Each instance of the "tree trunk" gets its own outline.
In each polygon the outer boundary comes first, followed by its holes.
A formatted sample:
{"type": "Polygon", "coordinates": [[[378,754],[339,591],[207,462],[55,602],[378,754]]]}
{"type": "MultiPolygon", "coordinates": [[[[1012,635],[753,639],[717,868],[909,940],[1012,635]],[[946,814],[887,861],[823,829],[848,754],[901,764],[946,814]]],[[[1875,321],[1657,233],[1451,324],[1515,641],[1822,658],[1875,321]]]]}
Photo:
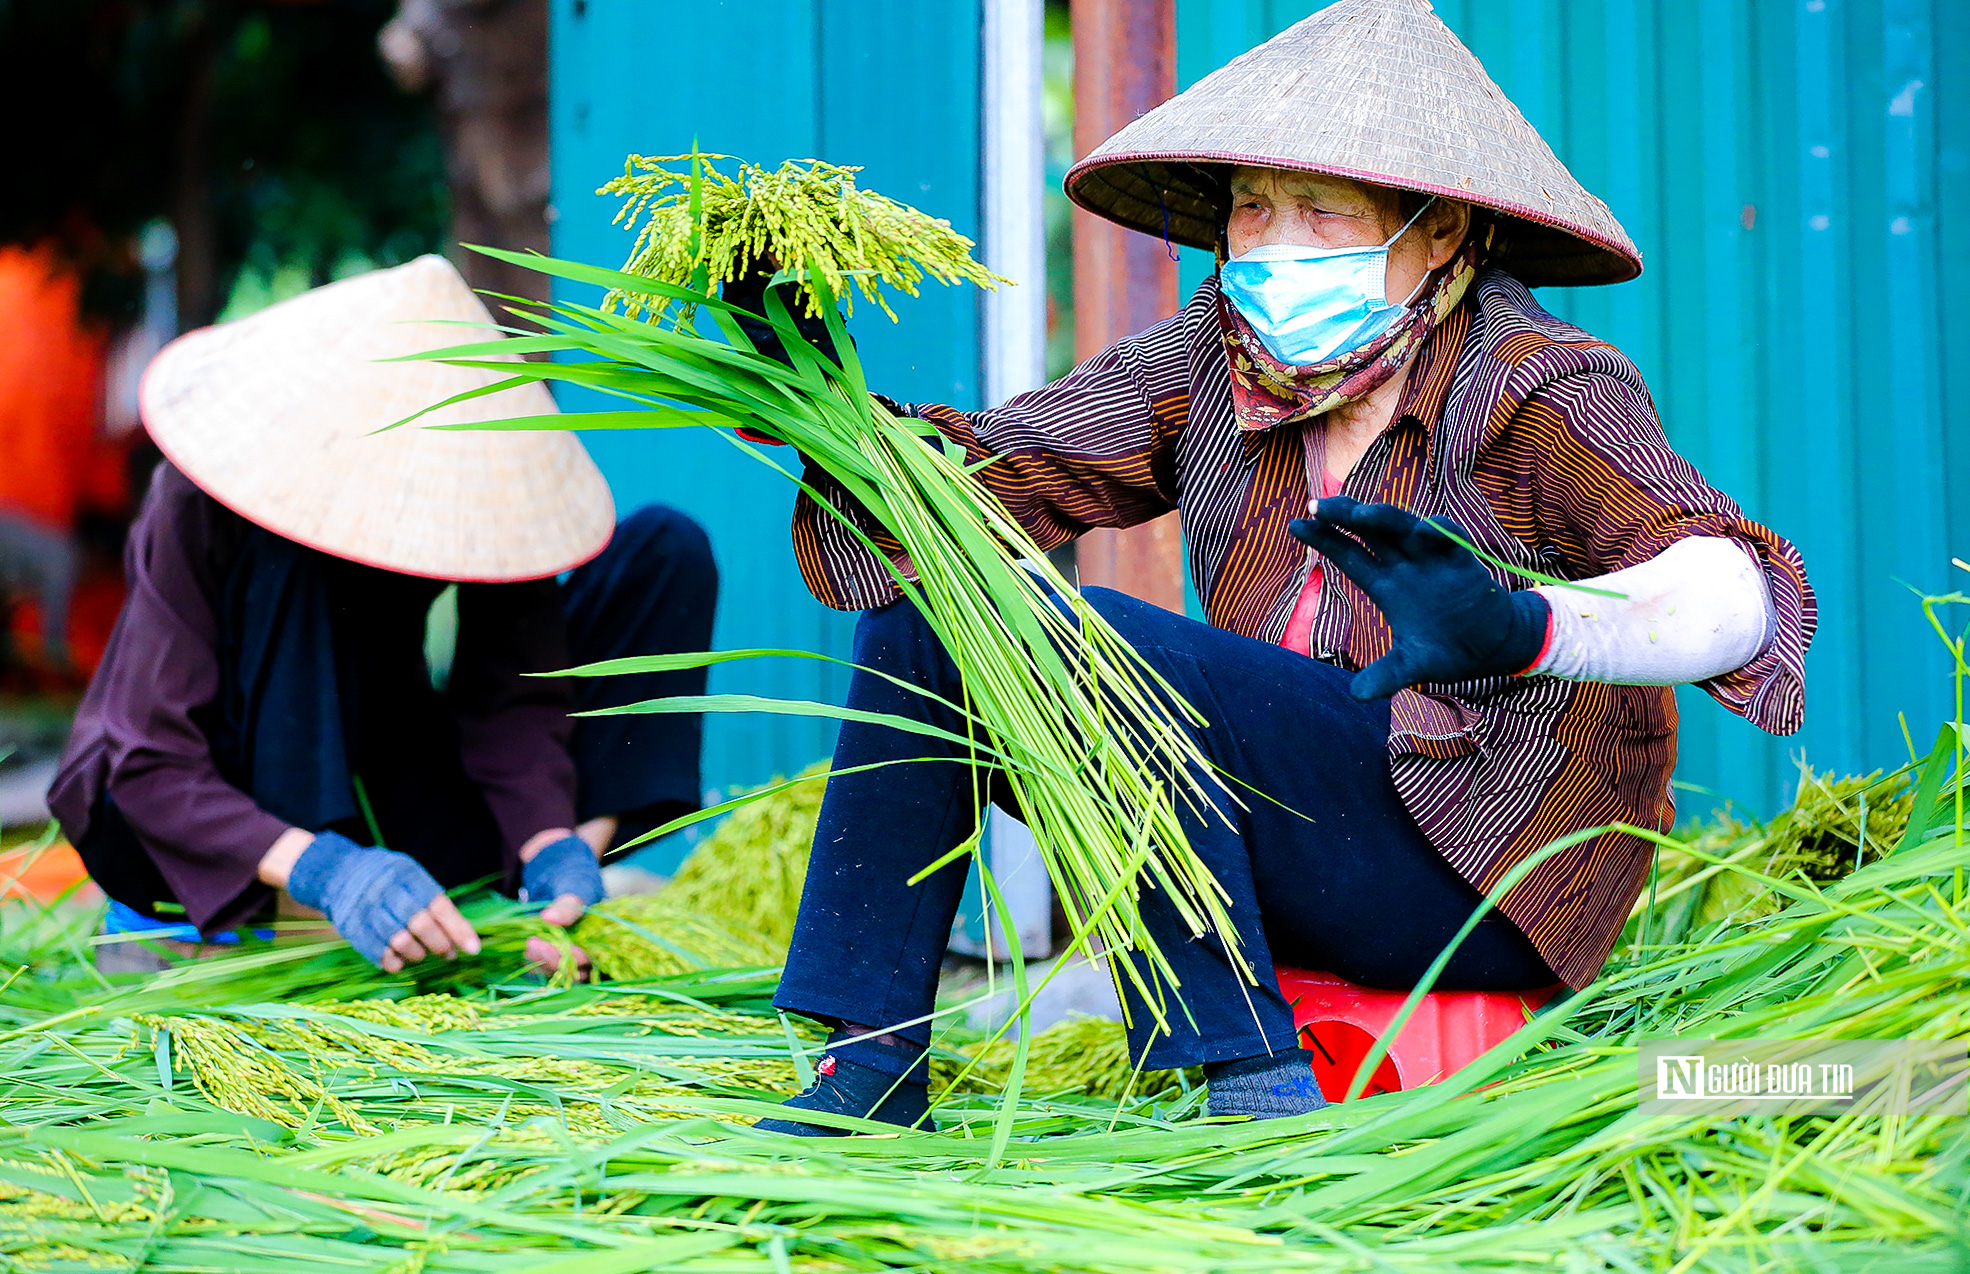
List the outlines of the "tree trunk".
{"type": "Polygon", "coordinates": [[[434,91],[445,145],[451,206],[450,255],[473,287],[508,295],[546,299],[549,281],[537,272],[501,263],[458,246],[467,242],[516,250],[548,250],[548,235],[547,0],[402,0],[398,13],[379,36],[379,49],[398,82],[408,91],[434,91]]]}
{"type": "Polygon", "coordinates": [[[220,309],[216,215],[212,205],[210,125],[217,57],[215,38],[208,24],[202,22],[188,41],[189,70],[175,128],[175,171],[170,207],[177,244],[175,278],[179,329],[185,331],[213,323],[220,309]]]}

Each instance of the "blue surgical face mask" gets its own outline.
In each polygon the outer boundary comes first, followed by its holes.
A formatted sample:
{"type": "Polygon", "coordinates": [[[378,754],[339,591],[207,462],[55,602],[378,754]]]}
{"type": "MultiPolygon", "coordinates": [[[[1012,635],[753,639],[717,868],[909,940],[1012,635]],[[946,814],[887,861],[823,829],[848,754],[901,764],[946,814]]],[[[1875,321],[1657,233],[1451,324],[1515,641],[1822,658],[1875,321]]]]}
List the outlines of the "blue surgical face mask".
{"type": "Polygon", "coordinates": [[[1303,365],[1324,362],[1358,348],[1380,337],[1402,316],[1415,293],[1396,303],[1386,297],[1389,250],[1435,200],[1433,196],[1397,233],[1381,245],[1333,249],[1295,245],[1260,245],[1220,266],[1221,288],[1276,358],[1288,364],[1303,365]]]}

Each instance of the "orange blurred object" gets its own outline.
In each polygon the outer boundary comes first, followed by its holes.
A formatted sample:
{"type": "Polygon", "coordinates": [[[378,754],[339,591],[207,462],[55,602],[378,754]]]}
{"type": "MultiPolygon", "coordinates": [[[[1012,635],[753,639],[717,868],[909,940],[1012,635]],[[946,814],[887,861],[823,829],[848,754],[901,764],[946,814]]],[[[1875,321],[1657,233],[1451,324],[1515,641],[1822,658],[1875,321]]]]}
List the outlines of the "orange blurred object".
{"type": "MultiPolygon", "coordinates": [[[[101,426],[107,337],[101,324],[85,319],[81,305],[82,278],[50,244],[36,247],[0,246],[0,515],[34,541],[74,547],[79,514],[87,510],[121,516],[128,501],[128,458],[135,436],[111,440],[101,426]]],[[[108,579],[101,563],[75,577],[76,558],[52,550],[39,569],[41,584],[10,596],[12,647],[21,653],[42,650],[49,617],[37,613],[42,604],[62,605],[51,669],[31,659],[14,672],[21,676],[54,678],[48,690],[59,691],[93,671],[122,597],[120,572],[108,579]]]]}
{"type": "Polygon", "coordinates": [[[0,248],[0,508],[59,532],[71,532],[83,505],[116,507],[124,500],[123,446],[109,442],[98,428],[106,338],[98,326],[84,321],[80,306],[81,280],[50,246],[0,248]]]}
{"type": "Polygon", "coordinates": [[[99,901],[102,894],[90,880],[77,852],[67,842],[60,842],[38,851],[29,847],[20,847],[0,853],[0,898],[30,897],[44,903],[52,902],[77,885],[83,886],[76,896],[81,901],[99,901]]]}
{"type": "Polygon", "coordinates": [[[117,562],[112,561],[96,564],[86,561],[71,601],[68,631],[69,657],[76,669],[86,676],[93,674],[99,665],[126,596],[125,580],[117,562]]]}
{"type": "MultiPolygon", "coordinates": [[[[98,667],[126,596],[125,580],[114,561],[95,562],[86,558],[69,605],[68,628],[68,655],[75,672],[86,681],[98,667]]],[[[17,650],[35,650],[41,648],[43,629],[39,603],[30,598],[16,599],[6,624],[17,650]]]]}
{"type": "MultiPolygon", "coordinates": [[[[1364,1097],[1437,1082],[1458,1071],[1523,1026],[1532,1011],[1553,997],[1559,986],[1520,992],[1434,992],[1424,995],[1363,1090],[1364,1097]]],[[[1326,973],[1282,968],[1277,970],[1281,993],[1292,1007],[1302,1046],[1313,1052],[1312,1069],[1329,1101],[1341,1100],[1370,1049],[1386,1031],[1408,993],[1363,988],[1326,973]]]]}

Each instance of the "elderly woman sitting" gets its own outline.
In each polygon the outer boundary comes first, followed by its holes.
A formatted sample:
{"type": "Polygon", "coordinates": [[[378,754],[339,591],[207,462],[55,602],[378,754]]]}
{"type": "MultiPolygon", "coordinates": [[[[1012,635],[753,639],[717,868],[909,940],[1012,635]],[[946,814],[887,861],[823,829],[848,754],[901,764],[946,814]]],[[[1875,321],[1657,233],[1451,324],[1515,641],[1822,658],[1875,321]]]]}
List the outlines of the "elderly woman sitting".
{"type": "MultiPolygon", "coordinates": [[[[1796,730],[1814,605],[1797,552],[1710,486],[1667,443],[1640,375],[1623,354],[1541,309],[1527,284],[1618,282],[1639,272],[1639,257],[1603,205],[1582,190],[1445,28],[1414,0],[1349,0],[1310,19],[1137,121],[1071,172],[1068,192],[1095,213],[1218,249],[1221,266],[1177,315],[1100,353],[1059,381],[983,413],[919,404],[906,409],[954,440],[1043,547],[1180,510],[1205,624],[1096,588],[1086,596],[1208,722],[1195,733],[1208,758],[1259,793],[1225,823],[1189,820],[1191,841],[1228,893],[1257,985],[1240,977],[1215,939],[1192,940],[1162,898],[1146,895],[1145,915],[1180,979],[1186,1014],[1152,1040],[1149,1015],[1134,1014],[1135,1051],[1153,1068],[1204,1065],[1214,1115],[1289,1116],[1323,1104],[1273,976],[1273,961],[1323,969],[1371,987],[1411,988],[1505,874],[1556,839],[1615,823],[1668,828],[1677,723],[1671,685],[1691,682],[1768,731],[1796,730]],[[1427,83],[1349,73],[1420,45],[1444,75],[1427,83]],[[1424,153],[1402,129],[1363,135],[1362,120],[1407,119],[1454,131],[1424,153]],[[1530,572],[1587,585],[1523,588],[1530,572]]],[[[779,1006],[831,1023],[839,1034],[814,1086],[787,1104],[910,1124],[926,1115],[924,1054],[939,964],[963,885],[962,863],[907,883],[975,830],[974,776],[954,747],[945,760],[841,774],[830,781],[779,1006]]],[[[1516,882],[1449,959],[1440,987],[1502,990],[1591,981],[1604,962],[1648,871],[1646,843],[1606,832],[1549,855],[1516,882]]],[[[803,497],[793,533],[811,588],[830,605],[862,609],[849,704],[964,728],[937,704],[962,700],[955,667],[877,560],[825,509],[803,497]]],[[[839,734],[837,770],[925,756],[926,737],[849,721],[839,734]]],[[[813,1134],[823,1129],[788,1118],[768,1126],[813,1134]]]]}

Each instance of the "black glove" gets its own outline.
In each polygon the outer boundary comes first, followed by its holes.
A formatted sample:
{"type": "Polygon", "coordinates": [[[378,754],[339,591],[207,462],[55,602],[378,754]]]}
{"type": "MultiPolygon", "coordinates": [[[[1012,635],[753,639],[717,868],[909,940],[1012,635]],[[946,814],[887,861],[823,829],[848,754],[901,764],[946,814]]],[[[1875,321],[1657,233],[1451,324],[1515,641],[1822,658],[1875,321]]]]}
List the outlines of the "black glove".
{"type": "MultiPolygon", "coordinates": [[[[745,312],[733,316],[759,351],[791,367],[792,362],[778,331],[765,321],[767,284],[773,272],[765,262],[756,262],[749,273],[724,283],[721,299],[745,312]]],[[[840,363],[824,316],[807,314],[807,302],[789,281],[772,289],[784,304],[802,338],[825,358],[840,363]]]]}
{"type": "Polygon", "coordinates": [[[1426,521],[1392,504],[1361,504],[1348,496],[1335,496],[1319,501],[1316,519],[1291,521],[1289,532],[1328,558],[1379,607],[1393,630],[1391,652],[1355,674],[1350,691],[1360,701],[1389,697],[1400,689],[1422,682],[1454,682],[1523,672],[1540,657],[1551,613],[1546,598],[1532,591],[1509,591],[1494,581],[1477,557],[1438,527],[1469,540],[1468,532],[1447,517],[1426,521]]]}
{"type": "Polygon", "coordinates": [[[522,868],[523,897],[529,902],[550,903],[564,895],[575,895],[586,907],[599,902],[607,895],[595,850],[584,840],[572,835],[543,846],[522,868]]]}
{"type": "Polygon", "coordinates": [[[322,911],[344,939],[371,963],[380,965],[392,938],[407,928],[410,921],[444,892],[421,865],[404,853],[359,845],[334,832],[324,831],[300,854],[289,873],[287,889],[297,902],[322,911]]]}
{"type": "MultiPolygon", "coordinates": [[[[777,329],[765,321],[767,284],[773,272],[766,261],[756,261],[749,272],[724,284],[721,298],[745,312],[732,316],[760,352],[789,367],[794,365],[777,329]]],[[[790,281],[772,289],[785,305],[803,339],[825,358],[840,363],[824,317],[806,314],[806,303],[790,281]]],[[[750,441],[772,445],[785,445],[785,440],[755,426],[737,428],[739,435],[750,441]]]]}

